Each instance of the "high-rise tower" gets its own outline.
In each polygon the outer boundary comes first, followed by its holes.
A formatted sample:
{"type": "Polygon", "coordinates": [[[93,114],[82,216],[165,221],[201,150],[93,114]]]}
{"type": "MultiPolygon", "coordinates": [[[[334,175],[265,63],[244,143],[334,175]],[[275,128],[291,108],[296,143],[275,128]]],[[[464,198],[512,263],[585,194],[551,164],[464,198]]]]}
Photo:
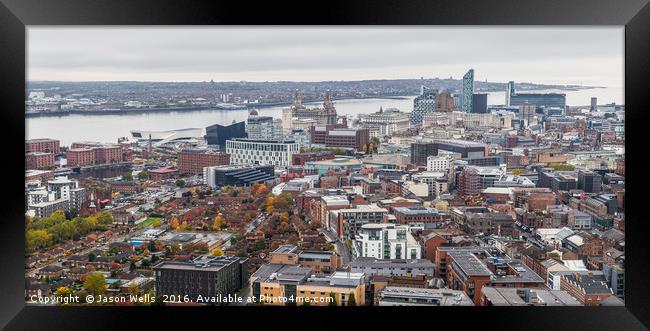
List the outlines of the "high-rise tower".
{"type": "Polygon", "coordinates": [[[463,77],[462,86],[462,111],[469,114],[472,110],[472,105],[473,101],[472,100],[474,92],[474,70],[470,69],[463,77]]]}

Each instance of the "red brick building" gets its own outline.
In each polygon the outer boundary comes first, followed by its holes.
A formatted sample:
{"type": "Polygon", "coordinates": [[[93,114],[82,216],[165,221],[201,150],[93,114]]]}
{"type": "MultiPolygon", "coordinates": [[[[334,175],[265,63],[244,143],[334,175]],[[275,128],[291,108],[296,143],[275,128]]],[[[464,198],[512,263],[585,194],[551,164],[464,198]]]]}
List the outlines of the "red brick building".
{"type": "Polygon", "coordinates": [[[114,193],[118,192],[121,193],[125,193],[129,194],[136,193],[138,190],[138,185],[133,181],[113,181],[115,182],[111,182],[111,191],[114,193]]]}
{"type": "Polygon", "coordinates": [[[25,175],[25,179],[26,181],[35,180],[39,180],[43,183],[44,183],[54,178],[54,172],[50,170],[51,171],[39,170],[27,170],[25,175]]]}
{"type": "Polygon", "coordinates": [[[230,156],[224,152],[214,151],[216,150],[194,149],[185,149],[178,153],[178,162],[177,164],[179,173],[201,175],[203,174],[203,168],[212,166],[227,165],[230,163],[230,156]]]}
{"type": "Polygon", "coordinates": [[[419,206],[411,206],[407,207],[393,207],[393,214],[395,215],[397,224],[404,224],[411,225],[415,223],[420,224],[438,223],[447,220],[448,218],[447,214],[440,213],[434,208],[419,206]]]}
{"type": "Polygon", "coordinates": [[[26,140],[25,144],[25,148],[26,152],[33,152],[52,153],[56,154],[60,152],[60,144],[59,140],[57,140],[46,138],[41,139],[36,139],[26,140]]]}
{"type": "Polygon", "coordinates": [[[70,148],[67,152],[67,164],[70,168],[70,166],[83,166],[94,165],[96,162],[94,149],[88,148],[70,148]]]}
{"type": "Polygon", "coordinates": [[[331,152],[312,152],[308,153],[300,153],[292,155],[292,165],[297,166],[304,166],[306,162],[317,161],[327,160],[334,159],[335,155],[331,152]]]}
{"type": "Polygon", "coordinates": [[[577,299],[581,303],[586,306],[598,306],[603,301],[613,295],[613,291],[607,285],[607,281],[603,275],[594,275],[588,274],[574,273],[569,275],[563,275],[560,280],[560,284],[561,290],[567,291],[571,295],[577,299]]]}
{"type": "Polygon", "coordinates": [[[363,146],[369,143],[369,133],[368,129],[345,128],[340,124],[332,124],[334,125],[316,126],[311,127],[311,140],[312,144],[322,144],[328,147],[334,147],[353,148],[359,151],[363,150],[363,146]]]}
{"type": "Polygon", "coordinates": [[[178,172],[178,170],[170,167],[165,167],[163,168],[148,170],[150,179],[156,181],[165,180],[173,178],[178,172]]]}
{"type": "Polygon", "coordinates": [[[26,155],[26,159],[25,161],[27,169],[50,169],[54,168],[54,154],[50,153],[38,152],[28,152],[26,155]]]}
{"type": "Polygon", "coordinates": [[[71,144],[71,148],[67,150],[68,166],[83,166],[109,164],[124,162],[132,160],[132,152],[128,146],[113,144],[104,144],[92,142],[76,142],[71,144]]]}

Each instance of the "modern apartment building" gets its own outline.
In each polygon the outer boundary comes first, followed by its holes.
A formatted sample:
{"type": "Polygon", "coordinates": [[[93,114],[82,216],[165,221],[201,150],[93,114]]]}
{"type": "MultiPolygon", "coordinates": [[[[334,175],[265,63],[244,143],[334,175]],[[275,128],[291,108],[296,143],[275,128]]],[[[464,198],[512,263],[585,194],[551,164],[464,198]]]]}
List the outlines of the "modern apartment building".
{"type": "Polygon", "coordinates": [[[278,167],[286,167],[292,165],[292,156],[300,152],[300,144],[290,141],[268,141],[249,139],[235,139],[226,141],[226,153],[230,155],[230,165],[272,165],[278,167]]]}

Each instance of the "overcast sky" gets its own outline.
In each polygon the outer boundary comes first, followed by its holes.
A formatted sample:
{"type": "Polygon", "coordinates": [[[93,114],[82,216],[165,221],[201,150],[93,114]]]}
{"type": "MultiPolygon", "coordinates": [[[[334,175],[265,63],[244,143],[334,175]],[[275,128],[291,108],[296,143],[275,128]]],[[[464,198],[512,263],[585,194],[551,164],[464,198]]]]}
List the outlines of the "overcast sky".
{"type": "Polygon", "coordinates": [[[95,81],[125,80],[134,81],[274,81],[282,80],[305,81],[451,77],[459,78],[470,68],[475,68],[475,80],[573,84],[623,87],[623,27],[552,28],[548,27],[348,27],[323,28],[305,27],[178,27],[174,28],[130,27],[28,27],[28,80],[95,81]]]}

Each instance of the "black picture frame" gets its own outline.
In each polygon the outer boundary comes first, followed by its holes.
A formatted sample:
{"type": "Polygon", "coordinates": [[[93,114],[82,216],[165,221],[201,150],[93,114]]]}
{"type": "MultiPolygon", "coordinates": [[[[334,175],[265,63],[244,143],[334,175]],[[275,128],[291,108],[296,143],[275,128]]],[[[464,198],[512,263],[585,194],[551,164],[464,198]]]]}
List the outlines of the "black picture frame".
{"type": "Polygon", "coordinates": [[[525,0],[483,1],[458,0],[450,1],[350,1],[307,2],[187,1],[60,0],[56,1],[0,0],[0,92],[2,103],[3,159],[0,163],[5,184],[0,235],[0,324],[9,329],[118,329],[137,324],[151,328],[156,324],[169,327],[174,320],[188,327],[199,327],[198,323],[206,323],[204,327],[239,327],[225,325],[232,323],[254,328],[321,327],[337,328],[355,322],[363,328],[374,328],[396,323],[405,323],[400,327],[440,327],[444,322],[459,328],[470,327],[513,329],[590,329],[641,330],[650,326],[648,242],[648,227],[644,215],[645,189],[650,187],[650,177],[643,172],[650,164],[646,154],[645,125],[649,123],[648,94],[650,71],[650,7],[647,0],[563,0],[539,1],[525,0]],[[23,189],[24,180],[15,174],[24,172],[23,150],[26,62],[25,27],[31,25],[263,25],[267,24],[366,25],[625,25],[625,83],[627,167],[626,288],[626,307],[522,308],[454,308],[446,307],[423,309],[360,307],[354,309],[330,307],[320,309],[310,308],[227,307],[218,310],[208,308],[96,307],[71,308],[51,307],[26,307],[24,301],[24,202],[18,192],[23,189]]]}

